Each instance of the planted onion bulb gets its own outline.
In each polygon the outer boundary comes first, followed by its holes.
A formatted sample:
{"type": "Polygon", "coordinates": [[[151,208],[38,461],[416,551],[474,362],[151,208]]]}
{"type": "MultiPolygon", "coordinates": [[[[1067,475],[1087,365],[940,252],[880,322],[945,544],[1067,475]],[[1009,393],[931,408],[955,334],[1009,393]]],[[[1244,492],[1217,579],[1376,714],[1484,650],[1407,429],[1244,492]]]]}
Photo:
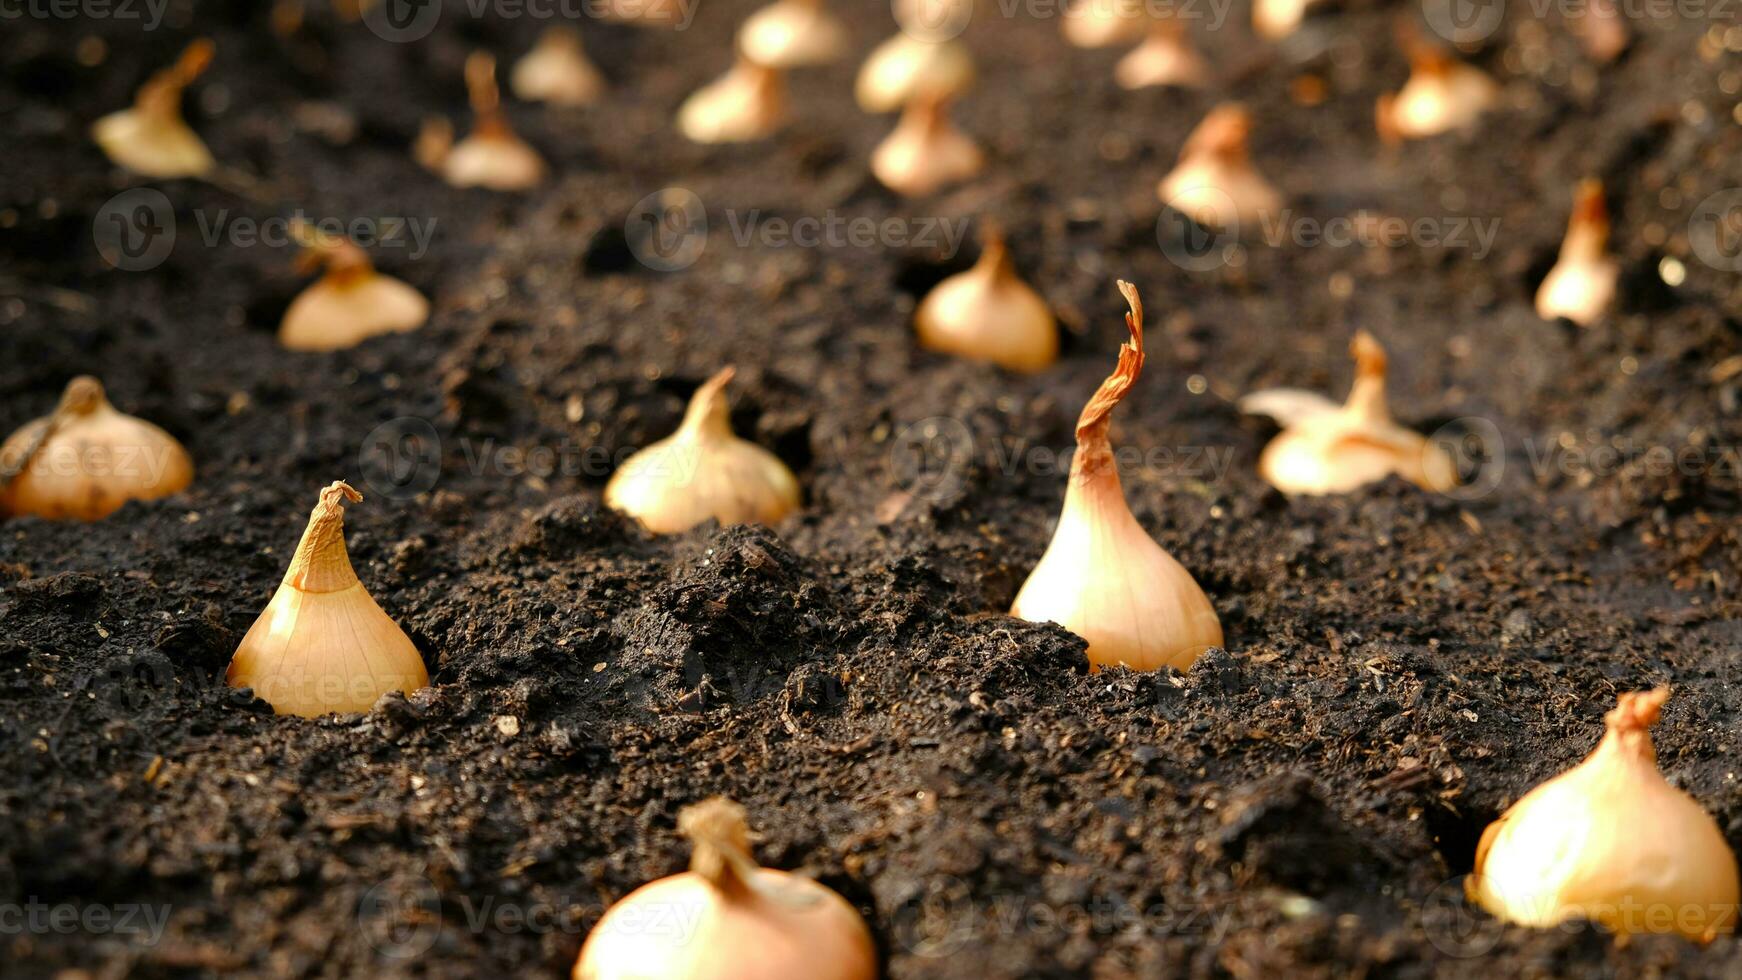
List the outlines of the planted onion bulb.
{"type": "Polygon", "coordinates": [[[1499,101],[1500,87],[1487,74],[1431,45],[1410,42],[1411,76],[1399,92],[1380,96],[1376,109],[1376,123],[1381,137],[1389,143],[1430,137],[1454,130],[1469,128],[1499,101]]]}
{"type": "Polygon", "coordinates": [[[728,366],[704,383],[693,396],[676,433],[632,455],[609,480],[603,497],[606,505],[640,520],[649,530],[659,534],[681,533],[711,518],[723,524],[748,523],[773,524],[800,507],[800,489],[795,477],[781,460],[763,447],[737,437],[730,428],[729,407],[725,389],[736,371],[728,366]]]}
{"type": "Polygon", "coordinates": [[[278,713],[313,718],[330,712],[353,713],[369,711],[382,695],[395,691],[409,694],[430,683],[422,657],[404,631],[376,604],[352,568],[344,538],[344,504],[361,502],[361,494],[341,481],[324,488],[276,594],[241,641],[225,676],[230,688],[248,687],[278,713]]]}
{"type": "Polygon", "coordinates": [[[1265,481],[1287,494],[1318,495],[1348,492],[1395,474],[1425,489],[1444,492],[1456,484],[1456,468],[1448,453],[1415,432],[1394,423],[1386,401],[1387,358],[1381,345],[1363,330],[1356,335],[1350,347],[1356,362],[1356,378],[1346,402],[1340,406],[1317,393],[1294,389],[1274,389],[1248,395],[1238,403],[1242,412],[1272,416],[1284,429],[1264,449],[1258,466],[1265,481]]]}
{"type": "Polygon", "coordinates": [[[1499,918],[1540,929],[1576,918],[1594,921],[1619,934],[1675,933],[1700,942],[1735,930],[1739,892],[1736,858],[1713,818],[1688,794],[1670,785],[1659,771],[1650,733],[1670,692],[1666,687],[1623,694],[1605,718],[1606,732],[1595,750],[1582,763],[1531,790],[1486,829],[1479,843],[1472,875],[1465,881],[1469,898],[1499,918]]]}
{"type": "Polygon", "coordinates": [[[1619,265],[1607,252],[1610,224],[1601,181],[1591,178],[1581,182],[1576,190],[1574,207],[1557,262],[1544,279],[1536,295],[1536,311],[1545,319],[1564,317],[1582,326],[1589,326],[1597,321],[1613,302],[1620,271],[1619,265]]]}
{"type": "Polygon", "coordinates": [[[1174,17],[1156,19],[1142,44],[1124,56],[1115,68],[1115,80],[1124,88],[1133,90],[1157,86],[1202,87],[1208,82],[1209,67],[1194,47],[1184,23],[1174,17]]]}
{"type": "Polygon", "coordinates": [[[1142,0],[1074,0],[1063,12],[1061,19],[1061,30],[1067,41],[1076,47],[1093,49],[1140,41],[1149,29],[1151,19],[1142,0]]]}
{"type": "Polygon", "coordinates": [[[920,344],[927,349],[993,363],[1014,371],[1035,372],[1050,366],[1058,356],[1057,324],[1045,300],[1018,277],[1000,232],[987,229],[981,255],[974,268],[943,280],[924,298],[916,312],[915,325],[920,344]]]}
{"type": "Polygon", "coordinates": [[[188,46],[174,65],[156,74],[139,89],[132,107],[100,118],[92,127],[93,138],[113,162],[145,177],[164,179],[205,176],[215,170],[215,161],[203,141],[186,123],[181,111],[182,92],[209,67],[215,51],[211,40],[199,39],[188,46]]]}
{"type": "Polygon", "coordinates": [[[529,101],[541,101],[564,107],[578,107],[592,104],[600,98],[606,86],[602,75],[586,55],[579,33],[570,27],[556,26],[545,31],[535,48],[516,63],[510,75],[510,88],[519,98],[529,101]]]}
{"type": "Polygon", "coordinates": [[[409,284],[377,272],[363,250],[347,239],[322,232],[300,221],[292,224],[292,233],[304,250],[298,265],[305,274],[324,268],[322,277],[293,300],[280,323],[279,340],[285,348],[302,351],[329,351],[349,348],[377,335],[413,331],[428,321],[429,302],[409,284]]]}
{"type": "Polygon", "coordinates": [[[944,102],[927,98],[910,103],[903,112],[896,127],[874,151],[871,161],[871,171],[886,186],[905,197],[921,197],[976,176],[984,168],[985,158],[977,144],[953,125],[944,102]]]}
{"type": "Polygon", "coordinates": [[[1164,203],[1205,227],[1235,229],[1242,223],[1256,224],[1282,210],[1282,195],[1252,167],[1247,144],[1251,127],[1249,112],[1237,104],[1225,104],[1211,111],[1187,139],[1175,168],[1161,181],[1157,192],[1164,203]]]}
{"type": "Polygon", "coordinates": [[[777,0],[753,14],[743,23],[738,35],[739,50],[752,62],[783,70],[821,65],[839,60],[845,53],[848,43],[846,27],[826,7],[822,0],[777,0]]]}
{"type": "Polygon", "coordinates": [[[679,130],[691,140],[701,143],[744,142],[764,139],[774,134],[786,121],[788,109],[784,76],[781,71],[740,57],[733,68],[719,78],[695,92],[679,107],[678,122],[679,130]]]}
{"type": "Polygon", "coordinates": [[[1255,0],[1253,7],[1253,25],[1258,34],[1273,41],[1283,39],[1296,31],[1311,8],[1319,5],[1324,0],[1255,0]]]}
{"type": "Polygon", "coordinates": [[[883,113],[895,111],[915,101],[949,99],[961,94],[972,84],[975,72],[971,57],[963,46],[953,41],[930,41],[900,32],[874,49],[857,76],[855,94],[859,105],[868,112],[883,113]]]}
{"type": "Polygon", "coordinates": [[[418,142],[417,155],[421,162],[438,170],[447,182],[457,187],[477,187],[506,192],[526,190],[542,182],[547,170],[540,155],[514,133],[501,110],[494,57],[484,52],[475,52],[466,59],[465,72],[470,101],[475,117],[473,132],[457,144],[445,145],[453,130],[444,120],[426,127],[418,142]]]}
{"type": "Polygon", "coordinates": [[[1223,644],[1222,628],[1209,600],[1188,571],[1153,540],[1132,515],[1123,492],[1109,436],[1110,414],[1135,383],[1144,365],[1141,300],[1135,287],[1121,280],[1118,286],[1132,309],[1125,319],[1131,340],[1121,346],[1117,367],[1085,406],[1076,427],[1076,448],[1059,523],[1047,550],[1018,593],[1010,614],[1030,622],[1054,622],[1087,640],[1091,669],[1120,664],[1144,671],[1170,666],[1184,670],[1208,649],[1223,644]]]}
{"type": "Polygon", "coordinates": [[[97,522],[133,500],[150,501],[178,493],[192,483],[193,462],[177,439],[155,425],[118,411],[107,399],[101,382],[83,375],[69,382],[54,413],[26,424],[0,445],[0,514],[97,522]]]}
{"type": "Polygon", "coordinates": [[[751,851],[751,836],[743,807],[721,797],[681,810],[677,825],[693,846],[689,871],[643,885],[608,909],[586,939],[571,976],[577,980],[874,980],[878,972],[872,937],[860,914],[838,893],[807,877],[757,866],[751,851]],[[652,921],[682,923],[682,929],[649,929],[652,921]]]}

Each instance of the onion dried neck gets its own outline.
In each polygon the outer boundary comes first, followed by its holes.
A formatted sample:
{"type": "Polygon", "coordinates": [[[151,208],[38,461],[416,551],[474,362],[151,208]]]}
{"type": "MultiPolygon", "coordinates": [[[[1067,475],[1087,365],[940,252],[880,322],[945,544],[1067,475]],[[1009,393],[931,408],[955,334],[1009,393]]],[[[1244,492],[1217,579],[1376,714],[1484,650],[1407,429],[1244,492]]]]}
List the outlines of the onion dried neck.
{"type": "Polygon", "coordinates": [[[286,574],[285,583],[304,593],[324,593],[340,591],[360,583],[349,560],[343,532],[344,502],[358,503],[363,499],[360,493],[344,482],[335,482],[321,492],[319,503],[315,507],[286,574]]]}

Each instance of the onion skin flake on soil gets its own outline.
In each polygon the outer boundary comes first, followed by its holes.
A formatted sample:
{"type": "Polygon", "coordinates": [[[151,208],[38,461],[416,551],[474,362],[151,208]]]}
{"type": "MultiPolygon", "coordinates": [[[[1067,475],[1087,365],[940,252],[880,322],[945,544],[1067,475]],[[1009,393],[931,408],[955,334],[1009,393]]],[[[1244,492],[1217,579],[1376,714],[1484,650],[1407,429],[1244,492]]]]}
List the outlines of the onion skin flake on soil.
{"type": "Polygon", "coordinates": [[[861,111],[853,87],[866,55],[896,32],[889,4],[824,0],[847,36],[843,57],[788,73],[781,128],[754,143],[695,144],[676,127],[677,107],[734,64],[734,32],[768,0],[659,4],[681,27],[449,2],[415,40],[345,3],[18,4],[0,8],[0,438],[51,412],[73,377],[99,377],[115,409],[161,427],[193,460],[191,484],[92,521],[0,520],[0,974],[10,977],[567,977],[590,929],[618,899],[688,866],[677,814],[716,795],[745,807],[761,867],[816,879],[864,917],[885,977],[940,979],[1737,976],[1742,941],[1505,925],[1464,897],[1483,831],[1526,793],[1589,755],[1621,693],[1673,687],[1652,734],[1658,770],[1742,847],[1742,283],[1732,222],[1742,215],[1742,36],[1708,4],[1630,15],[1631,41],[1609,62],[1593,60],[1558,8],[1510,3],[1489,35],[1453,47],[1433,31],[1441,4],[1318,5],[1280,42],[1254,37],[1249,6],[1198,8],[1187,30],[1212,72],[1204,88],[1121,88],[1114,67],[1133,45],[1071,46],[1050,4],[982,2],[959,37],[975,76],[949,117],[986,155],[981,174],[922,198],[899,198],[868,167],[897,117],[861,111]],[[1082,638],[1005,615],[1056,530],[1080,411],[1127,337],[1117,279],[1142,289],[1147,366],[1111,420],[1120,482],[1134,520],[1203,587],[1226,638],[1184,671],[1089,670],[1082,638]],[[432,686],[384,695],[365,713],[293,718],[224,683],[228,661],[278,586],[319,489],[341,479],[368,498],[344,517],[350,563],[422,657],[432,686]],[[1289,497],[1265,485],[1257,461],[1279,428],[1238,408],[1242,395],[1284,387],[1341,398],[1355,378],[1348,343],[1361,329],[1384,341],[1390,414],[1452,455],[1461,484],[1437,494],[1392,477],[1344,494],[1289,497]],[[699,385],[732,364],[730,429],[791,469],[803,504],[770,526],[704,524],[660,536],[601,502],[622,461],[675,431],[699,385]],[[1058,322],[1058,361],[1021,374],[922,348],[913,317],[932,287],[972,266],[984,222],[1001,228],[1012,262],[1058,322]],[[292,220],[356,243],[374,267],[430,301],[427,323],[331,352],[287,351],[277,329],[303,289],[292,220]],[[1194,127],[1231,102],[1251,114],[1248,154],[1284,210],[1204,242],[1155,196],[1194,127]],[[201,37],[214,52],[177,104],[216,166],[205,178],[143,179],[110,161],[90,131],[201,37]],[[426,119],[472,132],[465,61],[477,51],[500,64],[502,119],[549,170],[525,191],[453,187],[412,157],[426,119]],[[1373,107],[1411,77],[1399,17],[1501,87],[1474,129],[1386,145],[1373,107]],[[1538,317],[1534,298],[1558,258],[1579,180],[1601,180],[1616,293],[1589,325],[1538,317]],[[572,23],[606,87],[578,109],[515,98],[509,71],[555,23],[572,23]]]}

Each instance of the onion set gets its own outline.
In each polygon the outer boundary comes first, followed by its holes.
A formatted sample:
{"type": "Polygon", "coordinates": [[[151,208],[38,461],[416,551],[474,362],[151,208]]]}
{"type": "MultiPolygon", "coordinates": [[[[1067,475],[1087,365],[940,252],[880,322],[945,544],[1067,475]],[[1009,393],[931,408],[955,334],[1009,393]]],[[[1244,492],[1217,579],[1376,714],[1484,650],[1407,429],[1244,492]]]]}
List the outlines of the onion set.
{"type": "Polygon", "coordinates": [[[443,119],[427,123],[418,143],[415,154],[421,163],[438,171],[448,183],[458,188],[479,187],[504,193],[530,189],[545,180],[546,166],[540,155],[511,129],[501,108],[494,57],[485,52],[475,52],[466,60],[465,73],[470,102],[475,116],[473,132],[456,144],[452,142],[452,125],[443,119]]]}
{"type": "Polygon", "coordinates": [[[376,604],[353,570],[345,543],[343,524],[344,504],[361,502],[363,496],[344,482],[335,482],[322,491],[286,574],[270,602],[241,641],[225,676],[230,688],[250,688],[280,714],[314,717],[331,712],[352,713],[368,712],[382,695],[395,691],[410,694],[430,683],[422,657],[405,632],[376,604]]]}
{"type": "Polygon", "coordinates": [[[1349,492],[1395,474],[1425,489],[1444,492],[1456,485],[1456,468],[1449,454],[1414,431],[1395,424],[1386,401],[1387,358],[1382,347],[1370,334],[1361,330],[1350,345],[1356,364],[1356,378],[1346,402],[1340,406],[1316,393],[1294,389],[1272,389],[1248,395],[1238,403],[1242,412],[1272,416],[1284,429],[1261,453],[1259,468],[1264,479],[1279,490],[1292,495],[1319,495],[1349,492]]]}
{"type": "Polygon", "coordinates": [[[1210,72],[1208,65],[1198,53],[1183,22],[1171,17],[1156,19],[1142,43],[1122,58],[1115,67],[1115,79],[1122,88],[1133,90],[1149,87],[1170,86],[1197,88],[1208,84],[1210,72]]]}
{"type": "Polygon", "coordinates": [[[690,870],[645,884],[609,908],[588,935],[572,972],[572,980],[875,980],[877,959],[871,934],[858,912],[836,892],[809,878],[756,865],[744,807],[727,799],[715,798],[680,811],[677,827],[692,844],[690,870]]]}
{"type": "Polygon", "coordinates": [[[780,70],[741,57],[727,73],[695,92],[680,106],[677,126],[685,136],[698,143],[750,142],[772,136],[786,121],[788,112],[785,79],[780,70]]]}
{"type": "Polygon", "coordinates": [[[1614,301],[1620,272],[1619,264],[1607,253],[1610,225],[1602,183],[1594,178],[1582,181],[1576,190],[1573,210],[1557,261],[1541,284],[1536,296],[1536,311],[1545,319],[1564,317],[1581,326],[1589,326],[1596,322],[1614,301]]]}
{"type": "Polygon", "coordinates": [[[753,14],[742,25],[738,34],[738,46],[741,53],[753,62],[783,70],[824,65],[838,60],[845,54],[848,44],[848,33],[841,21],[827,9],[822,0],[777,0],[753,14]]]}
{"type": "Polygon", "coordinates": [[[603,494],[606,505],[641,521],[649,530],[659,534],[677,534],[712,518],[724,524],[747,523],[773,524],[800,507],[800,489],[796,478],[779,458],[762,447],[737,437],[731,429],[726,387],[736,372],[728,366],[704,383],[693,396],[676,433],[632,455],[610,479],[603,494]]]}
{"type": "Polygon", "coordinates": [[[108,400],[101,382],[85,375],[69,382],[54,413],[22,426],[0,446],[0,515],[95,521],[106,518],[131,500],[149,501],[179,493],[193,481],[193,461],[178,441],[158,426],[118,411],[108,400]]]}
{"type": "Polygon", "coordinates": [[[587,57],[578,32],[567,26],[557,26],[546,30],[533,50],[516,63],[510,75],[510,87],[518,98],[529,101],[541,101],[564,107],[578,107],[593,104],[603,95],[606,85],[603,76],[587,57]]]}
{"type": "Polygon", "coordinates": [[[288,349],[303,351],[327,351],[350,348],[374,336],[417,330],[429,319],[429,302],[409,284],[377,272],[363,250],[344,238],[321,232],[302,222],[292,224],[292,233],[304,249],[298,265],[306,273],[325,268],[321,278],[295,298],[285,312],[279,331],[279,342],[288,349]]]}
{"type": "Polygon", "coordinates": [[[181,111],[182,92],[210,66],[215,50],[211,40],[199,39],[188,46],[173,66],[154,75],[138,90],[132,107],[100,118],[92,127],[92,137],[114,163],[143,176],[161,179],[208,176],[215,168],[215,161],[201,138],[187,125],[181,111]]]}
{"type": "Polygon", "coordinates": [[[872,152],[871,171],[882,184],[905,197],[923,197],[974,177],[984,169],[985,157],[978,145],[951,122],[944,101],[923,98],[907,104],[893,132],[872,152]]]}
{"type": "Polygon", "coordinates": [[[1486,829],[1479,843],[1473,873],[1465,882],[1469,898],[1499,918],[1526,926],[1548,927],[1576,917],[1596,922],[1617,934],[1674,933],[1701,942],[1735,931],[1739,893],[1736,858],[1715,820],[1691,796],[1669,784],[1659,770],[1650,733],[1671,691],[1661,687],[1650,691],[1623,693],[1605,717],[1606,731],[1595,750],[1580,764],[1531,790],[1486,829]]]}
{"type": "Polygon", "coordinates": [[[1379,97],[1375,117],[1379,133],[1386,142],[1394,144],[1406,139],[1423,139],[1456,130],[1472,128],[1480,117],[1499,102],[1500,88],[1487,74],[1428,44],[1413,42],[1406,44],[1410,50],[1411,74],[1401,91],[1379,97]]]}
{"type": "Polygon", "coordinates": [[[925,348],[974,360],[987,361],[1014,371],[1037,372],[1051,365],[1057,358],[1059,345],[1056,322],[1045,300],[1018,277],[1001,234],[995,230],[986,231],[981,256],[973,268],[943,280],[923,299],[916,313],[915,324],[919,343],[925,348]]]}
{"type": "Polygon", "coordinates": [[[1250,114],[1239,104],[1226,104],[1213,109],[1187,138],[1176,166],[1160,183],[1157,194],[1165,204],[1207,228],[1238,229],[1242,223],[1254,225],[1282,210],[1282,195],[1256,171],[1249,158],[1248,141],[1251,127],[1250,114]]]}
{"type": "Polygon", "coordinates": [[[1136,287],[1123,281],[1117,285],[1131,307],[1125,321],[1131,339],[1121,346],[1117,366],[1084,407],[1076,427],[1077,447],[1057,528],[1041,560],[1020,589],[1010,614],[1032,622],[1054,622],[1087,640],[1090,669],[1119,665],[1141,670],[1190,667],[1207,649],[1223,645],[1223,632],[1212,605],[1190,573],[1152,539],[1132,515],[1123,492],[1109,435],[1110,415],[1138,379],[1144,364],[1142,306],[1136,287]]]}
{"type": "Polygon", "coordinates": [[[900,32],[874,49],[860,70],[855,85],[855,98],[865,111],[875,113],[893,112],[917,100],[943,100],[959,96],[973,83],[975,71],[971,57],[962,45],[951,40],[929,41],[900,32]]]}
{"type": "Polygon", "coordinates": [[[1143,38],[1149,29],[1152,18],[1145,9],[1145,0],[1075,0],[1062,10],[1061,31],[1068,42],[1077,47],[1091,49],[1137,42],[1143,38]]]}

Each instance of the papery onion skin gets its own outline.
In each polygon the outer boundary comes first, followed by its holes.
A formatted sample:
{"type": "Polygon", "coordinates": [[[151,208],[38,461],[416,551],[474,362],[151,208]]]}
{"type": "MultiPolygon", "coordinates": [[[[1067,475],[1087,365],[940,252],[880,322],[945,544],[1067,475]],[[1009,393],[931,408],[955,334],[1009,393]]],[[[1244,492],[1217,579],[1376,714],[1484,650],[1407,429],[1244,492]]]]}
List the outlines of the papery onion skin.
{"type": "Polygon", "coordinates": [[[278,713],[313,718],[332,712],[360,713],[369,711],[383,694],[398,691],[409,695],[430,683],[421,654],[403,630],[376,604],[350,565],[343,532],[343,502],[361,502],[362,496],[345,483],[335,483],[323,491],[285,576],[271,601],[244,637],[227,669],[226,682],[233,688],[248,687],[278,713]]]}
{"type": "Polygon", "coordinates": [[[780,458],[762,447],[737,437],[730,428],[728,404],[723,390],[735,372],[727,367],[698,389],[677,432],[631,456],[608,482],[604,495],[605,505],[639,520],[655,534],[678,534],[712,518],[723,524],[750,523],[773,525],[801,506],[801,491],[796,479],[780,458]]]}
{"type": "Polygon", "coordinates": [[[1716,822],[1691,796],[1667,783],[1658,768],[1649,733],[1670,690],[1659,689],[1620,695],[1618,706],[1606,716],[1607,731],[1596,749],[1580,764],[1529,791],[1483,833],[1467,888],[1470,899],[1498,917],[1527,926],[1546,927],[1574,918],[1591,919],[1618,933],[1677,933],[1700,942],[1735,931],[1739,893],[1736,859],[1716,822]]]}
{"type": "Polygon", "coordinates": [[[780,71],[742,58],[724,75],[692,94],[679,108],[678,129],[690,140],[704,144],[754,141],[768,138],[778,131],[787,119],[788,106],[784,76],[780,71]]]}
{"type": "Polygon", "coordinates": [[[902,32],[880,44],[867,59],[856,80],[856,100],[865,111],[875,113],[893,112],[917,100],[947,100],[964,92],[973,82],[975,75],[974,63],[964,47],[953,41],[925,41],[902,32]]]}
{"type": "Polygon", "coordinates": [[[175,65],[155,75],[139,90],[134,106],[99,119],[92,127],[92,136],[110,159],[127,169],[144,176],[160,179],[208,176],[217,166],[205,144],[185,122],[180,106],[183,90],[209,66],[215,50],[210,40],[200,39],[189,45],[175,65]]]}
{"type": "Polygon", "coordinates": [[[991,230],[979,261],[972,269],[944,280],[927,295],[915,313],[915,327],[921,345],[927,349],[993,363],[1010,370],[1030,373],[1043,370],[1055,363],[1058,353],[1057,323],[1045,301],[1016,275],[1001,235],[991,230]]]}
{"type": "Polygon", "coordinates": [[[1132,340],[1121,348],[1118,367],[1086,406],[1077,426],[1078,445],[1058,527],[1045,553],[1017,595],[1010,614],[1032,622],[1054,622],[1086,640],[1091,669],[1122,664],[1138,670],[1187,669],[1207,650],[1224,644],[1223,632],[1212,605],[1188,571],[1162,549],[1134,519],[1124,496],[1108,434],[1110,413],[1134,383],[1143,366],[1141,303],[1134,287],[1119,283],[1133,309],[1126,321],[1132,340]]]}
{"type": "Polygon", "coordinates": [[[193,462],[178,440],[156,425],[118,411],[108,402],[102,386],[94,377],[82,376],[69,383],[54,414],[27,423],[0,445],[0,516],[34,516],[51,520],[70,519],[90,522],[104,519],[132,500],[150,501],[181,493],[193,480],[193,462]]]}
{"type": "Polygon", "coordinates": [[[680,815],[680,826],[696,843],[690,871],[645,884],[612,906],[588,935],[573,970],[573,980],[873,980],[878,975],[873,940],[859,913],[835,892],[809,878],[754,866],[747,835],[735,832],[744,822],[742,807],[718,798],[690,808],[680,815]]]}

